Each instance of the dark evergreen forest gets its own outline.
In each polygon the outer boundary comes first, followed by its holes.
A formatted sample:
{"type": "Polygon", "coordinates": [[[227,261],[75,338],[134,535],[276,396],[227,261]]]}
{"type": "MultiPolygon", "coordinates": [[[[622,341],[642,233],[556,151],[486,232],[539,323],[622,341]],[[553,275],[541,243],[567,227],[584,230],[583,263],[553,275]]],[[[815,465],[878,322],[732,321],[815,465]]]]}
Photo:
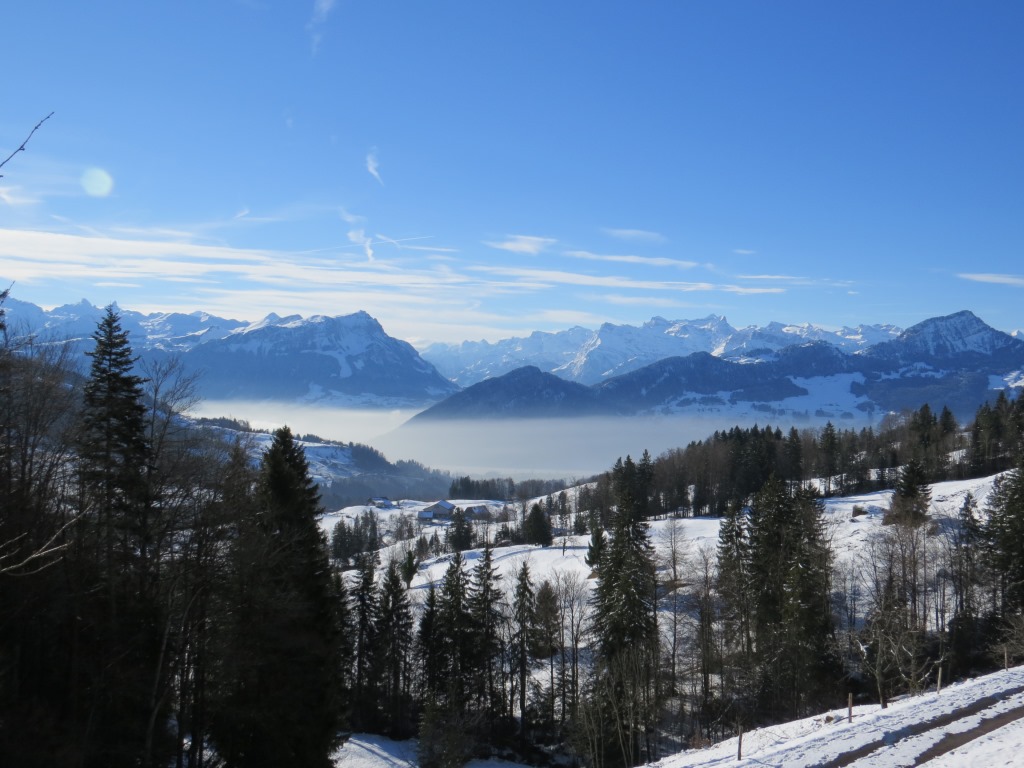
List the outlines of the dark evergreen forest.
{"type": "Polygon", "coordinates": [[[947,680],[1024,660],[1024,402],[1001,395],[963,426],[944,407],[891,415],[875,430],[734,428],[660,456],[626,457],[578,490],[461,478],[451,484],[451,495],[508,499],[511,514],[490,538],[460,509],[443,537],[425,537],[411,524],[389,532],[390,558],[381,561],[382,535],[371,512],[328,541],[317,524],[324,507],[298,439],[283,426],[257,460],[245,439],[180,418],[194,401],[193,384],[173,363],[139,369],[116,312],[110,308],[95,332],[88,373],[74,371],[62,347],[4,337],[0,353],[0,766],[329,766],[331,752],[354,730],[418,739],[424,768],[458,766],[475,756],[498,755],[539,765],[576,761],[599,768],[636,765],[730,735],[737,729],[806,715],[855,697],[884,705],[895,695],[924,689],[943,670],[947,680]],[[823,497],[893,488],[884,526],[858,572],[839,567],[823,517],[823,497]],[[548,545],[567,535],[589,536],[589,580],[566,574],[541,580],[525,560],[509,584],[498,575],[493,548],[503,539],[548,545]],[[984,507],[968,496],[955,525],[941,525],[928,514],[932,483],[1002,473],[984,507]],[[721,517],[717,550],[689,548],[679,518],[721,517]],[[422,558],[447,555],[446,576],[414,601],[409,588],[422,558]],[[663,519],[668,543],[654,550],[649,525],[663,519]]]}

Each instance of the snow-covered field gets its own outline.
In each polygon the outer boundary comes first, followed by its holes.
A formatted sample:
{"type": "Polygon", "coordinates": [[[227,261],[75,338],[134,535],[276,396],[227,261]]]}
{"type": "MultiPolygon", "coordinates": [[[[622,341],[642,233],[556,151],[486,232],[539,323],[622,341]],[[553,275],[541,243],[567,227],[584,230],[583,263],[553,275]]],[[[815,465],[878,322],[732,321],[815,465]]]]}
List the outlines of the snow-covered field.
{"type": "MultiPolygon", "coordinates": [[[[885,710],[876,705],[854,706],[852,723],[843,707],[813,717],[750,731],[742,735],[742,756],[737,736],[704,749],[687,750],[665,758],[654,764],[658,768],[693,768],[709,766],[754,766],[782,768],[810,768],[814,766],[865,766],[888,768],[926,764],[935,768],[991,768],[1024,765],[1024,683],[1024,668],[1017,667],[894,702],[885,710]]],[[[396,742],[377,736],[356,734],[334,755],[337,768],[413,768],[416,764],[416,741],[396,742]]],[[[497,760],[470,762],[472,768],[497,768],[513,764],[497,760]]]]}
{"type": "MultiPolygon", "coordinates": [[[[782,768],[830,765],[911,766],[927,757],[929,766],[955,767],[1024,766],[1024,722],[1012,719],[1024,713],[1024,668],[1016,668],[891,703],[886,711],[875,705],[855,706],[853,722],[849,723],[845,706],[815,717],[751,731],[743,736],[742,759],[737,760],[738,740],[733,738],[706,749],[681,752],[656,763],[661,768],[689,768],[693,766],[778,766],[782,768]],[[966,741],[958,747],[954,739],[966,741]]],[[[839,565],[856,565],[865,557],[872,537],[882,531],[882,518],[889,505],[890,490],[825,501],[825,518],[839,565]]],[[[511,585],[521,562],[528,562],[534,584],[572,573],[587,581],[591,569],[583,562],[590,536],[556,536],[551,548],[523,545],[495,547],[492,557],[504,584],[511,585]]],[[[396,768],[416,765],[416,742],[393,742],[377,736],[356,735],[336,754],[336,765],[343,768],[396,768]]],[[[681,535],[691,562],[701,549],[715,550],[720,520],[709,518],[651,521],[650,535],[657,554],[667,555],[671,534],[681,535]]],[[[944,482],[932,486],[931,517],[939,529],[956,516],[969,492],[983,510],[995,478],[944,482]]],[[[429,584],[441,582],[452,556],[448,554],[424,560],[411,584],[415,604],[429,584]]],[[[381,531],[391,530],[400,514],[415,517],[432,502],[404,500],[393,510],[378,510],[381,531]]],[[[354,506],[326,515],[320,523],[328,534],[339,519],[354,520],[369,507],[354,506]]],[[[496,515],[504,505],[484,500],[452,499],[457,506],[488,505],[496,515]]],[[[466,569],[472,568],[481,556],[478,550],[463,552],[466,569]]],[[[402,552],[402,543],[384,549],[382,562],[402,552]]],[[[422,527],[428,537],[436,529],[443,538],[443,525],[427,524],[422,527]]],[[[502,761],[471,764],[478,768],[497,768],[502,761]]],[[[492,540],[500,523],[487,523],[492,540]]]]}
{"type": "MultiPolygon", "coordinates": [[[[891,497],[892,491],[879,491],[863,495],[826,499],[825,518],[838,565],[853,564],[866,553],[871,538],[882,530],[882,521],[891,497]],[[861,513],[854,517],[855,506],[861,513]]],[[[554,544],[547,548],[527,545],[499,546],[494,549],[493,556],[500,573],[512,574],[523,560],[528,560],[534,583],[553,578],[558,571],[575,571],[587,576],[590,570],[583,562],[590,536],[564,536],[556,534],[554,544]]],[[[697,517],[674,520],[655,520],[650,523],[650,536],[656,552],[664,556],[668,552],[671,529],[675,528],[691,558],[702,548],[716,548],[720,522],[718,518],[697,517]]],[[[940,528],[955,518],[969,492],[974,498],[980,510],[984,508],[995,478],[987,478],[939,483],[932,486],[930,516],[940,528]]],[[[392,531],[400,515],[410,516],[415,522],[419,512],[437,501],[401,500],[391,510],[376,510],[382,532],[392,531]]],[[[443,555],[423,562],[411,586],[415,591],[440,581],[452,555],[443,555]]],[[[338,521],[344,518],[350,523],[371,507],[360,505],[346,508],[324,515],[320,525],[328,536],[338,521]]],[[[453,504],[465,508],[478,505],[487,506],[496,517],[504,508],[503,502],[475,499],[449,499],[453,504]]],[[[404,555],[403,544],[385,547],[381,554],[384,565],[390,557],[404,555]]],[[[426,523],[420,527],[428,537],[436,530],[443,540],[445,523],[426,523]]],[[[493,542],[501,523],[474,523],[486,529],[493,542]]],[[[463,553],[468,568],[473,566],[480,552],[471,550],[463,553]]],[[[517,510],[508,509],[508,514],[519,514],[517,510]]]]}

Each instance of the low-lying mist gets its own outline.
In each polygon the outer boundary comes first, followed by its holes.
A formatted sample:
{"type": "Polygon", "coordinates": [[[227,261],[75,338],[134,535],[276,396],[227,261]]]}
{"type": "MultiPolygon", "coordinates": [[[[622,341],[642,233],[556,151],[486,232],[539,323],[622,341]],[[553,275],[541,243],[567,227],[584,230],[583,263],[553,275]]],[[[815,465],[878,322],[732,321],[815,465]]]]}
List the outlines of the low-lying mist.
{"type": "MultiPolygon", "coordinates": [[[[322,407],[246,401],[207,401],[192,411],[194,416],[227,416],[247,421],[253,428],[272,429],[287,424],[295,434],[314,434],[326,439],[367,444],[381,451],[390,461],[414,460],[432,468],[475,477],[549,478],[580,479],[609,469],[620,456],[639,457],[646,448],[654,457],[667,450],[706,438],[716,430],[767,424],[764,419],[738,419],[733,416],[709,416],[609,417],[515,420],[434,421],[406,423],[418,411],[409,409],[379,410],[322,407]]],[[[792,424],[779,422],[771,425],[787,431],[792,424]]],[[[797,427],[819,426],[803,421],[797,427]]],[[[844,422],[836,426],[849,427],[854,425],[844,422]]]]}
{"type": "MultiPolygon", "coordinates": [[[[422,409],[374,409],[336,408],[263,401],[227,400],[204,400],[189,413],[195,417],[229,417],[248,422],[252,428],[271,430],[287,424],[295,434],[313,434],[326,439],[342,442],[360,443],[377,447],[376,441],[381,436],[399,427],[422,409]]],[[[413,457],[399,456],[388,456],[393,460],[413,457]]]]}
{"type": "Polygon", "coordinates": [[[639,457],[646,448],[653,457],[672,447],[684,446],[691,441],[705,438],[723,425],[710,419],[674,417],[596,417],[553,419],[466,421],[437,421],[409,424],[381,438],[377,446],[388,455],[404,453],[432,467],[447,469],[455,474],[479,477],[495,476],[520,478],[583,478],[609,469],[618,457],[639,457]]]}

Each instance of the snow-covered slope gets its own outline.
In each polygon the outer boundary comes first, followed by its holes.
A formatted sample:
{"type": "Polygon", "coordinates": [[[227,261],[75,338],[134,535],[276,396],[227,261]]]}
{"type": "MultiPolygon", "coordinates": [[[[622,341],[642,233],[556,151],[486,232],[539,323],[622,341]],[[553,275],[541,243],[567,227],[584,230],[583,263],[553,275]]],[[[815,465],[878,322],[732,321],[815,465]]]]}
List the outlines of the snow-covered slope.
{"type": "MultiPolygon", "coordinates": [[[[824,503],[826,527],[830,534],[838,566],[857,565],[860,558],[867,556],[870,540],[883,531],[883,518],[893,492],[886,490],[856,496],[828,498],[824,503]],[[854,515],[855,506],[862,514],[854,515]]],[[[581,562],[589,544],[589,536],[556,535],[554,546],[545,548],[529,545],[498,546],[494,550],[495,561],[508,565],[528,559],[537,584],[563,570],[590,573],[581,562]]],[[[939,531],[952,525],[968,494],[972,496],[980,508],[984,508],[995,481],[994,477],[942,482],[933,485],[929,514],[939,531]]],[[[667,554],[670,531],[675,528],[685,541],[691,554],[703,547],[715,548],[721,519],[700,517],[652,521],[649,525],[651,540],[657,554],[667,554]]],[[[504,515],[521,515],[521,506],[485,499],[449,499],[456,507],[487,506],[492,516],[488,523],[476,523],[478,528],[486,529],[493,540],[504,515]]],[[[377,510],[384,533],[394,530],[398,515],[414,516],[438,500],[402,500],[391,510],[377,510]]],[[[440,581],[452,556],[444,555],[424,561],[412,583],[412,588],[421,590],[440,581]]],[[[324,516],[320,524],[328,535],[339,519],[354,520],[371,507],[359,505],[341,509],[324,516]]],[[[437,528],[442,534],[447,522],[427,523],[426,533],[437,528]]],[[[464,553],[469,568],[479,554],[478,550],[464,553]]],[[[576,489],[568,489],[570,507],[576,489]]],[[[389,551],[384,551],[382,559],[386,564],[389,551]]]]}
{"type": "Polygon", "coordinates": [[[741,759],[739,738],[728,739],[710,748],[684,751],[653,764],[659,768],[696,768],[700,766],[784,766],[788,768],[810,768],[814,766],[872,766],[876,768],[917,765],[926,760],[930,766],[1020,766],[1022,756],[1012,748],[1024,742],[1024,730],[1017,718],[1024,716],[1024,667],[1017,667],[897,701],[884,710],[876,705],[854,707],[852,723],[847,708],[841,707],[811,718],[754,730],[743,735],[741,759]],[[987,732],[989,728],[1009,720],[1008,728],[987,732]]]}
{"type": "MultiPolygon", "coordinates": [[[[658,768],[709,768],[713,766],[751,766],[779,768],[807,768],[829,766],[892,768],[925,764],[934,768],[1006,768],[1024,765],[1024,667],[1016,667],[897,701],[884,711],[874,704],[853,707],[851,722],[849,709],[842,707],[805,719],[753,730],[726,740],[706,749],[689,750],[663,758],[652,765],[658,768]]],[[[333,755],[336,768],[416,768],[416,741],[396,742],[382,737],[357,734],[333,755]]],[[[514,764],[497,760],[474,760],[469,768],[511,768],[514,764]]]]}
{"type": "MultiPolygon", "coordinates": [[[[1022,765],[1019,748],[1024,747],[1024,725],[1013,718],[1024,716],[1024,668],[1016,668],[895,701],[885,710],[876,705],[854,706],[852,724],[843,702],[836,702],[836,709],[806,719],[744,732],[742,759],[737,761],[738,738],[729,739],[706,749],[685,751],[659,760],[657,768],[696,768],[700,766],[774,766],[781,768],[836,765],[871,766],[910,766],[927,756],[935,767],[1022,765]]],[[[852,497],[830,499],[825,502],[826,526],[836,551],[838,568],[864,568],[872,538],[883,532],[882,518],[892,492],[884,491],[852,497]]],[[[519,565],[527,561],[534,584],[558,578],[578,578],[592,590],[594,582],[584,561],[589,537],[556,536],[553,546],[498,546],[492,551],[501,584],[512,585],[519,565]]],[[[334,757],[340,768],[389,768],[416,765],[416,742],[393,742],[374,736],[355,735],[334,757]]],[[[709,518],[689,518],[676,521],[652,521],[650,531],[656,555],[667,555],[673,530],[683,538],[687,557],[695,561],[702,550],[714,553],[720,520],[709,518]]],[[[968,493],[984,508],[995,477],[933,484],[930,514],[937,531],[950,526],[968,493]]],[[[411,584],[414,604],[420,605],[429,584],[439,584],[453,556],[444,555],[423,561],[411,584]]],[[[414,518],[430,501],[403,501],[393,510],[379,511],[382,531],[392,531],[400,514],[414,518]]],[[[495,535],[501,514],[518,514],[518,508],[506,508],[503,502],[490,500],[452,499],[459,506],[487,505],[496,520],[477,524],[495,535]]],[[[352,521],[368,507],[340,509],[320,522],[327,533],[341,517],[352,521]]],[[[401,557],[402,544],[390,543],[382,553],[382,569],[390,557],[401,557]]],[[[479,550],[462,553],[467,571],[479,561],[479,550]]],[[[444,523],[427,525],[426,533],[442,528],[444,523]]]]}

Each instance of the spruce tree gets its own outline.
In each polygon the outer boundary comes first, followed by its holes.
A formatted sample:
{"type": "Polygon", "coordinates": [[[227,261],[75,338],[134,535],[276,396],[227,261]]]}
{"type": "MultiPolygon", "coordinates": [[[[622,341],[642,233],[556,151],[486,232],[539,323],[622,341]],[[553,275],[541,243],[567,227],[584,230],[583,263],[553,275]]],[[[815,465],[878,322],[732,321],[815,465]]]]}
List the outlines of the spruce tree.
{"type": "Polygon", "coordinates": [[[105,586],[112,611],[116,611],[120,591],[149,590],[149,583],[125,584],[123,578],[127,573],[141,580],[151,557],[150,512],[146,481],[150,455],[146,439],[142,379],[133,372],[135,360],[128,337],[113,306],[108,306],[93,336],[94,349],[86,353],[91,359],[90,372],[85,388],[78,448],[83,496],[97,533],[98,561],[102,563],[105,586]]]}
{"type": "Polygon", "coordinates": [[[825,536],[822,501],[813,493],[804,489],[791,494],[780,480],[772,478],[756,495],[751,506],[750,559],[750,583],[757,586],[754,607],[755,650],[760,676],[759,697],[764,711],[775,718],[782,712],[794,717],[806,714],[813,705],[822,703],[827,694],[837,665],[834,657],[834,630],[830,604],[832,554],[825,536]]]}
{"type": "Polygon", "coordinates": [[[470,678],[474,653],[468,577],[463,568],[462,555],[456,551],[447,569],[438,594],[438,606],[436,624],[436,631],[442,659],[442,677],[446,704],[451,712],[461,712],[467,704],[467,694],[471,686],[470,678]]]}
{"type": "Polygon", "coordinates": [[[501,578],[493,562],[492,548],[487,544],[478,563],[472,571],[469,608],[474,636],[474,658],[473,662],[474,678],[473,688],[477,706],[488,722],[493,721],[501,710],[502,698],[498,689],[499,663],[502,646],[502,631],[501,596],[499,584],[501,578]]]}
{"type": "Polygon", "coordinates": [[[561,620],[559,608],[559,598],[550,581],[546,580],[541,583],[536,592],[535,609],[536,624],[534,634],[532,655],[537,659],[548,659],[547,705],[544,712],[545,725],[550,729],[554,729],[556,690],[555,667],[556,658],[560,649],[560,641],[561,620]]]}
{"type": "Polygon", "coordinates": [[[406,588],[396,562],[392,561],[386,569],[380,589],[374,660],[376,667],[373,677],[377,682],[379,693],[379,706],[382,712],[385,733],[393,738],[405,738],[412,735],[410,675],[410,648],[413,636],[413,620],[406,588]]]}
{"type": "Polygon", "coordinates": [[[746,515],[739,505],[733,504],[720,524],[717,552],[718,567],[717,578],[717,587],[723,603],[725,637],[728,644],[745,658],[749,657],[753,650],[751,596],[757,591],[751,580],[750,567],[750,542],[746,515]]]}
{"type": "Polygon", "coordinates": [[[553,541],[553,536],[549,517],[540,504],[533,504],[527,516],[524,528],[524,539],[527,544],[543,546],[550,546],[553,541]]]}
{"type": "Polygon", "coordinates": [[[980,661],[980,650],[983,646],[978,595],[979,582],[982,570],[983,530],[978,517],[977,503],[972,494],[967,492],[957,516],[958,525],[950,534],[950,573],[953,589],[953,616],[949,624],[950,646],[950,670],[954,676],[967,672],[980,661]]]}
{"type": "Polygon", "coordinates": [[[452,514],[451,519],[451,524],[446,531],[446,541],[451,550],[457,552],[461,552],[469,549],[472,545],[473,533],[472,526],[463,509],[457,507],[452,514]]]}
{"type": "Polygon", "coordinates": [[[377,560],[376,552],[361,553],[357,558],[358,580],[351,595],[355,665],[354,670],[354,726],[361,730],[372,730],[376,728],[377,681],[374,676],[379,670],[374,664],[374,656],[377,651],[378,596],[375,579],[377,560]]]}
{"type": "Polygon", "coordinates": [[[646,757],[653,759],[652,746],[647,739],[656,717],[654,704],[656,667],[659,654],[659,643],[656,613],[656,583],[652,549],[645,520],[650,476],[643,463],[638,467],[628,455],[625,461],[619,460],[613,469],[612,483],[617,504],[612,538],[603,557],[594,594],[594,630],[596,639],[599,710],[610,713],[609,736],[615,746],[614,759],[624,765],[635,765],[646,757]]]}
{"type": "Polygon", "coordinates": [[[525,735],[527,719],[528,678],[530,669],[532,641],[536,623],[536,609],[535,594],[528,563],[524,560],[518,572],[513,598],[511,634],[511,658],[512,674],[517,683],[517,687],[520,718],[520,733],[525,735]]]}
{"type": "Polygon", "coordinates": [[[588,544],[587,552],[584,557],[584,562],[594,571],[599,571],[601,564],[603,554],[606,549],[606,541],[604,529],[595,521],[591,528],[591,538],[588,544]]]}
{"type": "Polygon", "coordinates": [[[988,520],[984,531],[988,546],[990,566],[997,579],[998,613],[1003,620],[1024,610],[1024,460],[1017,468],[998,479],[988,502],[988,520]]]}
{"type": "Polygon", "coordinates": [[[149,477],[151,454],[146,437],[142,379],[133,372],[135,358],[115,307],[108,306],[93,336],[90,370],[84,391],[81,425],[77,442],[85,547],[77,552],[74,585],[81,590],[79,639],[83,643],[78,652],[97,656],[81,659],[76,671],[83,678],[70,681],[73,689],[84,691],[89,700],[80,714],[85,720],[83,753],[95,755],[99,764],[122,765],[155,761],[154,748],[165,740],[152,729],[161,729],[167,703],[153,701],[150,692],[154,678],[162,678],[161,637],[165,622],[158,594],[159,554],[156,549],[157,507],[150,495],[149,477]]]}
{"type": "Polygon", "coordinates": [[[923,465],[915,459],[910,459],[904,464],[899,473],[893,496],[890,503],[890,513],[892,521],[912,525],[919,525],[924,522],[927,517],[931,496],[928,485],[927,474],[923,465]]]}
{"type": "Polygon", "coordinates": [[[430,583],[421,613],[417,630],[416,647],[421,675],[422,698],[428,701],[435,701],[440,694],[443,686],[444,660],[440,639],[439,614],[437,591],[433,583],[430,583]]]}
{"type": "Polygon", "coordinates": [[[221,645],[222,659],[210,718],[212,739],[219,755],[233,768],[288,765],[328,766],[342,723],[345,702],[343,617],[340,603],[344,597],[330,571],[326,541],[316,522],[322,511],[317,487],[311,477],[303,450],[287,427],[276,430],[261,463],[255,509],[240,525],[240,532],[231,552],[231,605],[221,645]]]}

